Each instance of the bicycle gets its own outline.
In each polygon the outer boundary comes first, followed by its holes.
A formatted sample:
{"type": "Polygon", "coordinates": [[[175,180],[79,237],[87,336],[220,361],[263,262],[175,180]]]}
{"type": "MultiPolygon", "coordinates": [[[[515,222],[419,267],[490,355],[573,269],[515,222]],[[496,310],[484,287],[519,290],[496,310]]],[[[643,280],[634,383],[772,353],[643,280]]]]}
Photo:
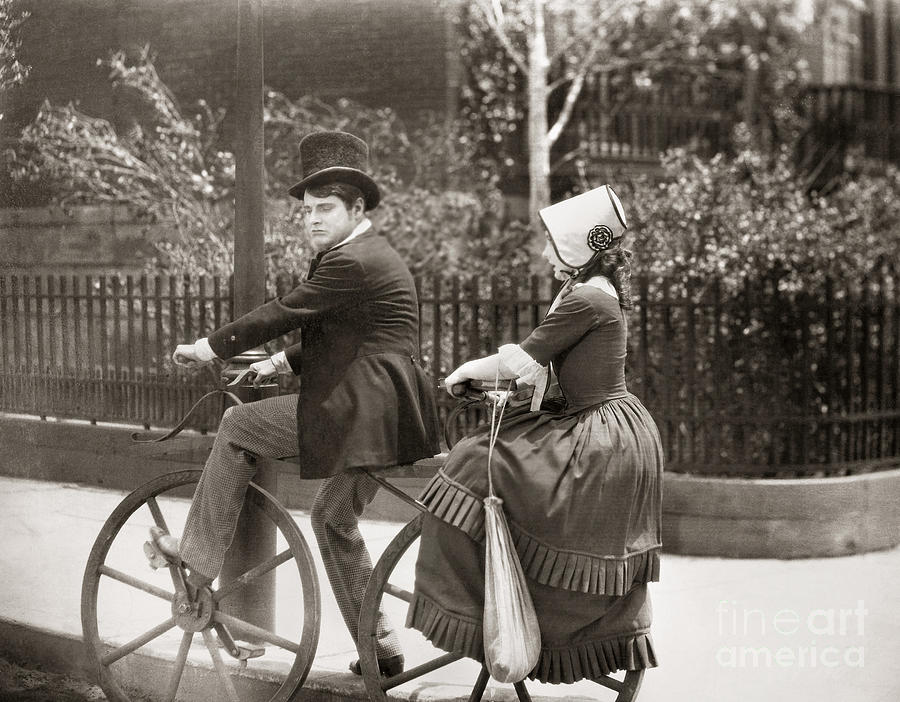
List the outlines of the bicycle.
{"type": "MultiPolygon", "coordinates": [[[[270,519],[286,547],[231,581],[203,591],[193,601],[189,595],[182,567],[167,565],[174,592],[113,565],[115,553],[139,551],[134,525],[127,525],[130,518],[146,507],[154,524],[172,534],[162,506],[167,497],[183,495],[197,483],[203,471],[192,469],[165,474],[143,484],[124,498],[106,520],[89,555],[82,584],[82,626],[88,659],[97,672],[98,684],[112,702],[137,702],[122,668],[115,665],[162,637],[181,634],[174,659],[160,661],[165,685],[158,699],[173,702],[199,684],[200,676],[193,676],[188,661],[195,636],[200,635],[228,702],[239,702],[252,694],[252,680],[244,673],[249,661],[261,661],[266,649],[238,643],[235,634],[269,644],[291,656],[275,658],[289,669],[268,702],[286,702],[305,684],[318,646],[321,605],[318,579],[310,548],[293,518],[276,497],[251,481],[246,503],[270,519]],[[227,598],[290,562],[296,565],[302,614],[292,638],[266,629],[227,612],[227,598]],[[109,581],[150,596],[148,603],[158,600],[169,603],[169,614],[158,624],[120,644],[117,636],[100,633],[101,592],[109,581]],[[220,647],[236,662],[229,666],[221,656],[220,647]]],[[[461,659],[461,654],[438,651],[438,655],[391,677],[382,677],[377,661],[376,640],[378,613],[386,595],[398,603],[411,603],[411,585],[391,583],[401,561],[419,537],[424,506],[385,478],[431,473],[442,464],[445,454],[368,475],[385,489],[419,512],[390,542],[375,565],[362,602],[358,648],[364,684],[371,701],[388,700],[388,691],[461,659]]],[[[611,676],[600,676],[593,681],[616,692],[615,702],[633,702],[640,688],[644,670],[626,672],[622,681],[611,676]]],[[[445,438],[451,446],[451,427],[459,413],[488,399],[486,391],[471,388],[445,422],[445,438]]],[[[481,701],[490,677],[483,663],[468,700],[481,701]]],[[[296,470],[289,459],[259,459],[274,468],[296,470]]],[[[519,701],[528,702],[531,698],[524,681],[513,685],[519,701]]]]}

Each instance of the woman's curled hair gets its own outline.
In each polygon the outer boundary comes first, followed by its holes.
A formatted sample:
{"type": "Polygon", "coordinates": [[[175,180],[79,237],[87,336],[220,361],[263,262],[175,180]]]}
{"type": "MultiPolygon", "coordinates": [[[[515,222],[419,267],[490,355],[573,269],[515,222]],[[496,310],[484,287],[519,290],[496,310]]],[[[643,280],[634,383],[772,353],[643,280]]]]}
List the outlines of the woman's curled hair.
{"type": "Polygon", "coordinates": [[[611,246],[605,250],[597,253],[588,265],[581,270],[576,278],[577,282],[583,282],[594,276],[601,275],[607,277],[612,283],[618,295],[620,307],[630,310],[633,306],[631,291],[631,265],[633,257],[633,252],[622,245],[622,240],[620,239],[611,246]]]}

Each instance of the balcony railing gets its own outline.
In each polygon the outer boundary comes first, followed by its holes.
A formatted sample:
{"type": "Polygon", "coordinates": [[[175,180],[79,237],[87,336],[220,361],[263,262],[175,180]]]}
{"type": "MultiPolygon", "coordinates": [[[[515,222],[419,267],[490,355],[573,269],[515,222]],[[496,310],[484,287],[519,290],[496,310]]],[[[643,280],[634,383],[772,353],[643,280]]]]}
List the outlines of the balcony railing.
{"type": "Polygon", "coordinates": [[[809,86],[802,104],[804,115],[832,132],[832,138],[844,140],[849,145],[860,145],[866,156],[900,163],[900,89],[871,83],[853,83],[855,84],[831,85],[818,84],[809,86]]]}
{"type": "Polygon", "coordinates": [[[586,84],[572,115],[572,126],[562,147],[565,154],[581,144],[586,147],[586,156],[590,161],[611,159],[635,162],[657,162],[661,153],[673,147],[691,146],[710,156],[727,148],[732,127],[737,120],[738,96],[733,91],[702,95],[689,86],[666,86],[633,95],[623,100],[618,99],[602,74],[586,84]]]}
{"type": "MultiPolygon", "coordinates": [[[[650,164],[657,163],[662,152],[674,147],[689,146],[708,156],[729,149],[733,127],[742,117],[740,91],[724,90],[714,94],[698,94],[688,86],[679,89],[669,86],[617,101],[613,90],[600,78],[586,85],[573,113],[570,124],[557,146],[559,155],[578,153],[590,163],[613,161],[650,164]]],[[[860,146],[866,156],[900,163],[900,89],[872,84],[858,83],[843,85],[809,85],[798,107],[801,114],[811,120],[811,130],[817,135],[815,148],[825,152],[836,143],[842,148],[860,146]]]]}

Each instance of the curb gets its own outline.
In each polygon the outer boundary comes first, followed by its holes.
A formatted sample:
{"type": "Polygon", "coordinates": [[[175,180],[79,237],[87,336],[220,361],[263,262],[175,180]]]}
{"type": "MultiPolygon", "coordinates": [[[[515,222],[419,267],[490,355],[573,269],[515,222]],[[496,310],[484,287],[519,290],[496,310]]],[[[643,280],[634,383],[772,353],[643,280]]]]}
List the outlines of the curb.
{"type": "MultiPolygon", "coordinates": [[[[0,655],[19,663],[31,666],[38,665],[53,672],[86,677],[95,683],[99,675],[88,664],[81,639],[69,634],[0,618],[0,655]]],[[[320,671],[311,670],[306,683],[291,699],[299,702],[304,700],[330,702],[366,700],[367,696],[362,681],[347,680],[348,676],[320,671]]],[[[154,694],[165,688],[171,662],[161,657],[135,652],[127,657],[127,670],[118,669],[119,679],[134,687],[138,693],[154,694]]],[[[212,667],[188,666],[179,694],[180,698],[200,702],[222,702],[217,673],[212,667]]],[[[259,675],[241,675],[238,686],[243,699],[269,699],[277,690],[281,683],[271,680],[272,675],[260,670],[259,675]]]]}
{"type": "MultiPolygon", "coordinates": [[[[70,634],[30,625],[0,617],[0,656],[19,664],[31,667],[38,666],[51,672],[83,677],[96,684],[97,672],[90,667],[80,638],[70,634]]],[[[313,667],[303,686],[291,697],[291,702],[363,702],[369,699],[362,679],[349,673],[318,670],[313,667]]],[[[127,656],[127,668],[117,668],[118,680],[127,684],[139,695],[157,694],[166,687],[171,661],[158,656],[136,652],[127,656]]],[[[222,702],[221,686],[216,671],[211,667],[188,664],[177,697],[194,702],[222,702]]],[[[235,680],[241,700],[269,700],[281,685],[272,672],[248,669],[235,680]]],[[[459,686],[423,682],[408,692],[391,692],[392,698],[409,702],[464,702],[470,698],[468,693],[460,694],[459,686]]],[[[514,702],[518,699],[511,685],[491,688],[490,699],[494,702],[514,702]]],[[[533,702],[558,702],[560,698],[532,695],[533,702]]],[[[567,697],[572,702],[591,702],[587,697],[567,697]]]]}

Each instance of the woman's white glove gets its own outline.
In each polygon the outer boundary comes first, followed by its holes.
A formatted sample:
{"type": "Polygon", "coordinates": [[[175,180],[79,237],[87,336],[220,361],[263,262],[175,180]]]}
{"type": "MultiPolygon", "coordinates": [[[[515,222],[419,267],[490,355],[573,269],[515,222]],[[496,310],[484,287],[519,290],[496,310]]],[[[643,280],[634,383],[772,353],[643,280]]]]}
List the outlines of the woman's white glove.
{"type": "Polygon", "coordinates": [[[251,364],[249,368],[253,375],[252,385],[257,388],[278,374],[278,370],[271,358],[251,364]]]}
{"type": "Polygon", "coordinates": [[[216,358],[216,354],[212,350],[206,338],[202,338],[193,344],[183,344],[177,345],[172,357],[175,364],[187,368],[197,368],[207,364],[216,358]]]}
{"type": "Polygon", "coordinates": [[[472,378],[464,372],[465,364],[452,372],[444,379],[444,384],[447,391],[450,395],[457,398],[462,397],[465,391],[465,383],[472,378]]]}

